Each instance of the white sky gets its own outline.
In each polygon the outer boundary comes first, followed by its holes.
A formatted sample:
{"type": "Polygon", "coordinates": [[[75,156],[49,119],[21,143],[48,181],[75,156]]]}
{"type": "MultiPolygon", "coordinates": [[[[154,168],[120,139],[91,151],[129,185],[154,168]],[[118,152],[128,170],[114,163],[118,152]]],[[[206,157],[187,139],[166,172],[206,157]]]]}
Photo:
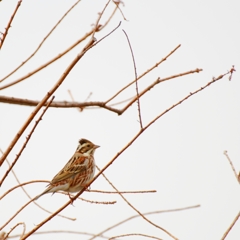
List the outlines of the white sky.
{"type": "MultiPolygon", "coordinates": [[[[240,51],[239,16],[240,2],[236,0],[222,1],[125,1],[125,7],[121,7],[128,21],[124,21],[119,11],[106,29],[96,34],[98,40],[122,22],[121,26],[111,35],[87,53],[75,67],[55,94],[56,100],[72,101],[67,90],[70,89],[76,101],[84,101],[92,91],[91,101],[105,101],[121,88],[134,79],[134,70],[128,45],[122,29],[128,33],[135,56],[138,75],[144,72],[165,56],[180,43],[182,47],[166,61],[151,73],[139,81],[140,91],[158,78],[162,78],[202,67],[203,72],[171,80],[158,85],[141,98],[142,119],[145,125],[164,110],[207,83],[214,77],[224,74],[235,64],[236,71],[231,82],[227,77],[215,83],[168,113],[161,118],[139,137],[131,147],[123,153],[105,173],[119,190],[146,190],[155,189],[158,193],[144,194],[129,194],[124,196],[138,209],[143,212],[176,208],[200,204],[200,208],[180,212],[159,214],[147,216],[154,222],[167,230],[180,239],[189,240],[220,239],[239,211],[240,202],[239,185],[223,152],[227,149],[237,171],[240,169],[240,112],[239,75],[240,51]]],[[[96,152],[95,157],[98,165],[103,168],[139,131],[137,106],[136,103],[121,116],[103,109],[78,111],[74,109],[49,109],[35,131],[30,142],[17,163],[14,169],[21,182],[37,179],[51,180],[70,158],[74,151],[80,138],[86,138],[101,146],[96,152]]],[[[31,54],[54,25],[75,1],[36,1],[24,0],[13,22],[0,54],[0,78],[4,77],[31,54]]],[[[62,214],[78,218],[75,222],[56,217],[41,228],[41,230],[72,230],[92,233],[96,233],[136,213],[118,196],[102,194],[84,193],[82,197],[96,201],[117,201],[116,205],[103,205],[86,203],[79,200],[64,210],[62,214]]],[[[47,40],[40,50],[29,63],[0,85],[0,87],[26,74],[63,51],[89,30],[107,1],[85,1],[79,3],[47,40]]],[[[40,100],[59,78],[66,68],[83,47],[84,43],[50,66],[19,84],[1,91],[0,95],[12,96],[36,100],[40,100]]],[[[5,150],[32,111],[31,107],[0,104],[0,148],[5,150]]],[[[139,217],[105,233],[108,237],[128,233],[142,233],[152,235],[166,240],[171,238],[139,217]]],[[[19,188],[0,201],[0,226],[16,212],[28,199],[19,188]]],[[[27,232],[49,215],[31,204],[3,230],[7,232],[18,222],[26,222],[27,232]]],[[[2,0],[0,4],[0,32],[4,30],[18,1],[2,0]]],[[[37,203],[54,212],[69,199],[59,194],[43,196],[37,203]]],[[[32,236],[31,239],[90,239],[83,235],[50,234],[32,236]]],[[[33,197],[43,191],[46,184],[38,183],[25,187],[33,197]]],[[[0,196],[17,183],[11,173],[0,189],[0,196]]],[[[108,183],[101,177],[92,184],[91,189],[112,190],[108,183]]],[[[29,127],[7,159],[13,161],[30,130],[29,127]]],[[[228,236],[228,240],[240,239],[240,222],[238,221],[228,236]]],[[[135,85],[113,101],[117,102],[135,95],[135,85]]],[[[103,23],[115,5],[111,3],[101,22],[103,23]]],[[[0,177],[5,173],[7,166],[6,161],[0,169],[0,177]]],[[[19,233],[23,230],[19,226],[12,234],[19,233]]],[[[144,239],[136,236],[127,239],[144,239]]]]}

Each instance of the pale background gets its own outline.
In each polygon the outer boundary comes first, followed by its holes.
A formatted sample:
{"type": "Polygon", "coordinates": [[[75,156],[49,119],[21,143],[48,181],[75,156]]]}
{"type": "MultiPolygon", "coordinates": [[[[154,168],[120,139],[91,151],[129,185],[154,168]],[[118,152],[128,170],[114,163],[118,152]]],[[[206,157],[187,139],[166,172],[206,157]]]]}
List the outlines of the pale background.
{"type": "MultiPolygon", "coordinates": [[[[130,202],[142,212],[175,208],[201,204],[200,208],[180,212],[159,214],[147,217],[168,230],[180,239],[189,240],[220,239],[239,211],[240,202],[239,185],[236,180],[223,151],[227,150],[237,170],[240,170],[240,107],[239,81],[240,51],[239,16],[240,2],[236,0],[222,1],[148,1],[127,1],[122,9],[128,21],[124,21],[119,11],[105,30],[95,35],[98,40],[115,27],[122,20],[120,28],[90,51],[79,62],[55,94],[57,100],[71,100],[67,90],[70,89],[76,101],[84,101],[92,91],[91,101],[105,101],[134,78],[134,71],[129,48],[122,29],[128,33],[133,49],[139,75],[152,66],[178,45],[182,44],[181,48],[157,69],[138,83],[141,90],[159,77],[163,77],[203,67],[203,72],[172,80],[156,86],[141,99],[142,115],[144,125],[167,108],[187,95],[228,70],[235,64],[236,71],[231,82],[226,78],[219,81],[182,104],[165,115],[140,136],[136,142],[115,161],[105,173],[119,190],[158,190],[155,194],[125,195],[130,202]]],[[[75,109],[49,109],[35,131],[30,142],[14,168],[21,182],[37,179],[51,180],[69,159],[76,148],[78,139],[84,137],[101,146],[95,153],[98,166],[102,167],[133,138],[139,129],[137,105],[135,104],[121,116],[103,109],[79,111],[75,109]]],[[[66,11],[76,1],[36,1],[24,0],[15,18],[6,40],[0,52],[0,77],[2,78],[33,52],[43,38],[66,11]]],[[[85,193],[81,196],[96,201],[117,201],[116,205],[97,205],[83,202],[79,200],[64,210],[62,214],[78,218],[75,222],[56,217],[41,228],[41,230],[74,230],[83,232],[96,233],[136,213],[117,195],[85,193]]],[[[84,0],[76,7],[48,39],[39,52],[30,62],[3,84],[10,82],[27,73],[64,50],[89,30],[107,1],[88,1],[84,0]]],[[[85,44],[82,44],[54,64],[21,83],[12,87],[1,91],[1,95],[40,100],[59,78],[68,65],[85,44]]],[[[0,146],[4,151],[34,108],[30,107],[0,104],[0,146]]],[[[129,233],[143,233],[153,235],[167,240],[171,238],[139,217],[106,233],[106,237],[129,233]]],[[[19,188],[0,202],[0,226],[29,199],[19,188]]],[[[31,204],[3,230],[7,231],[18,222],[25,221],[28,231],[49,215],[31,204]]],[[[53,212],[68,200],[65,196],[57,194],[43,196],[37,202],[53,212]]],[[[0,31],[4,30],[17,2],[3,0],[0,4],[0,31]]],[[[31,236],[31,239],[90,239],[83,235],[50,234],[31,236]]],[[[33,197],[45,189],[45,183],[37,183],[25,187],[33,197]]],[[[112,190],[106,181],[101,177],[91,185],[91,189],[112,190]]],[[[0,195],[17,183],[11,173],[0,189],[0,195]]],[[[232,240],[240,239],[240,222],[238,221],[226,239],[232,240]]],[[[12,162],[30,130],[29,127],[8,158],[12,162]]],[[[129,98],[135,94],[135,86],[119,97],[115,102],[129,98]]],[[[8,166],[5,162],[0,171],[1,178],[8,166]]],[[[115,5],[111,4],[107,10],[108,14],[115,5]]],[[[23,231],[20,226],[12,234],[23,231]]],[[[130,237],[127,239],[141,239],[141,237],[130,237]]]]}

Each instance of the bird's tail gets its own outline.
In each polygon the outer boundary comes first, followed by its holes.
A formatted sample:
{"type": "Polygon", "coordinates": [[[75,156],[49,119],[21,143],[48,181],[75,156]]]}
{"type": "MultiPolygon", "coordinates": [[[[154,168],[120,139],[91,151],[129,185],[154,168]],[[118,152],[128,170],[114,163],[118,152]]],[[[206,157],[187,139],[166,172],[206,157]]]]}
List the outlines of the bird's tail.
{"type": "Polygon", "coordinates": [[[33,200],[35,201],[36,200],[41,197],[41,196],[46,194],[52,192],[51,189],[52,191],[52,187],[50,186],[46,189],[40,194],[35,197],[34,198],[33,200]]]}

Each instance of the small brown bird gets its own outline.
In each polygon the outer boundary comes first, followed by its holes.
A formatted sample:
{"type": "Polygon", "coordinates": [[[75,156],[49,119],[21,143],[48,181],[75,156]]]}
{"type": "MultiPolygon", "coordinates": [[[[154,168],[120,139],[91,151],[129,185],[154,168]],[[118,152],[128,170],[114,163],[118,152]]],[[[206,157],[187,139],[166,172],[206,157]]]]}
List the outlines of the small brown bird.
{"type": "Polygon", "coordinates": [[[52,180],[45,191],[33,199],[36,200],[43,195],[49,193],[54,193],[60,190],[68,193],[71,192],[78,192],[81,190],[93,179],[95,171],[95,166],[94,153],[96,149],[100,146],[94,144],[86,139],[80,139],[79,144],[74,154],[71,158],[63,168],[52,180]]]}

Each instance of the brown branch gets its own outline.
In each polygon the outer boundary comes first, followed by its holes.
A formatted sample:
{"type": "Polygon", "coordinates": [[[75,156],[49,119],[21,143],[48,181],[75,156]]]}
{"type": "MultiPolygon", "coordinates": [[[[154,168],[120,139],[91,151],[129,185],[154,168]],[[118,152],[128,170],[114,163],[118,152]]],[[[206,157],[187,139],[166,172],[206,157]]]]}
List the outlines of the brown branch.
{"type": "MultiPolygon", "coordinates": [[[[32,135],[38,124],[42,119],[43,116],[47,110],[49,106],[48,104],[40,116],[36,121],[32,129],[27,137],[26,136],[26,141],[24,143],[22,147],[16,156],[15,160],[13,161],[11,165],[6,172],[1,180],[0,185],[1,186],[6,177],[7,177],[9,173],[12,169],[21,155],[21,154],[25,148],[32,135]]],[[[53,96],[50,101],[49,104],[53,101],[54,97],[55,96],[53,96]]],[[[4,156],[4,153],[3,154],[4,156]]]]}
{"type": "Polygon", "coordinates": [[[24,236],[23,236],[22,240],[26,239],[54,217],[55,215],[59,213],[68,206],[68,205],[73,203],[85,190],[86,189],[100,176],[118,157],[135,142],[138,137],[146,130],[156,121],[161,117],[167,113],[172,109],[179,105],[183,102],[197,93],[203,90],[207,87],[224,77],[226,75],[230,73],[228,72],[225,74],[221,75],[217,78],[208,83],[203,87],[199,88],[199,89],[192,93],[191,93],[174,105],[167,109],[156,117],[144,127],[129,141],[127,145],[120,150],[101,170],[86,186],[85,189],[83,189],[79,192],[70,200],[57,210],[51,215],[37,225],[24,236]]]}
{"type": "Polygon", "coordinates": [[[136,88],[136,93],[138,110],[139,120],[141,130],[143,127],[141,115],[140,100],[139,98],[138,83],[137,75],[136,64],[134,56],[132,47],[128,36],[126,32],[123,30],[124,33],[127,39],[128,43],[131,53],[133,63],[134,67],[135,80],[136,88]]]}
{"type": "Polygon", "coordinates": [[[120,7],[119,8],[120,2],[124,7],[124,5],[123,1],[119,0],[113,0],[113,4],[114,2],[117,6],[122,16],[125,21],[128,21],[124,15],[123,12],[120,7]]]}
{"type": "MultiPolygon", "coordinates": [[[[125,194],[129,194],[144,193],[155,193],[158,191],[154,190],[150,190],[134,191],[117,191],[119,192],[114,191],[110,191],[94,190],[84,190],[87,192],[103,193],[110,194],[120,194],[118,193],[125,194]]],[[[1,201],[1,197],[0,199],[1,201]]]]}
{"type": "Polygon", "coordinates": [[[236,70],[235,71],[234,64],[229,72],[230,72],[229,79],[230,82],[232,79],[233,74],[236,70]]]}
{"type": "Polygon", "coordinates": [[[92,46],[94,42],[92,41],[90,41],[85,47],[80,54],[79,53],[66,69],[60,78],[52,88],[44,97],[37,106],[31,114],[27,120],[12,141],[9,146],[0,159],[0,167],[8,155],[12,149],[15,145],[18,140],[30,123],[35,116],[41,108],[47,101],[50,97],[58,88],[62,83],[73,68],[77,63],[91,47],[92,46]]]}
{"type": "Polygon", "coordinates": [[[89,200],[82,198],[79,197],[78,199],[79,199],[86,202],[96,204],[104,204],[108,205],[109,204],[114,204],[118,202],[116,201],[111,201],[105,202],[107,201],[100,201],[102,202],[98,201],[95,201],[89,200]]]}
{"type": "Polygon", "coordinates": [[[5,40],[9,30],[11,26],[11,24],[21,4],[22,0],[19,0],[15,9],[12,15],[13,16],[11,16],[6,28],[5,27],[5,32],[3,34],[1,39],[0,40],[0,49],[1,49],[5,40]]]}
{"type": "MultiPolygon", "coordinates": [[[[158,228],[174,239],[177,240],[178,240],[177,238],[168,231],[162,227],[158,225],[151,221],[147,218],[137,209],[125,198],[111,182],[105,175],[103,172],[102,175],[105,179],[112,187],[114,190],[118,192],[118,193],[127,204],[136,212],[146,221],[155,227],[158,228]]],[[[88,240],[93,240],[96,236],[92,237],[94,238],[92,238],[88,240]]],[[[96,167],[100,172],[100,170],[97,165],[96,167]]]]}
{"type": "MultiPolygon", "coordinates": [[[[164,210],[161,210],[149,212],[143,213],[144,216],[149,215],[163,213],[173,212],[182,211],[186,210],[200,207],[200,205],[196,205],[187,207],[180,208],[164,210]]],[[[118,226],[135,218],[142,217],[138,214],[134,215],[123,220],[111,226],[95,235],[94,236],[95,238],[98,237],[102,236],[102,234],[118,226]]]]}
{"type": "Polygon", "coordinates": [[[17,226],[22,225],[23,225],[23,231],[21,235],[22,237],[24,235],[26,230],[26,226],[24,222],[20,222],[18,223],[12,228],[11,229],[6,235],[5,234],[3,239],[5,239],[3,240],[8,239],[8,237],[10,234],[17,226]]]}
{"type": "MultiPolygon", "coordinates": [[[[111,106],[106,106],[104,102],[77,102],[59,101],[55,101],[51,103],[49,107],[56,108],[83,108],[91,106],[95,106],[98,107],[103,108],[116,113],[118,114],[122,113],[118,109],[110,107],[111,106]]],[[[39,101],[32,100],[19,98],[5,96],[1,96],[0,94],[0,102],[5,103],[11,104],[15,104],[27,106],[37,106],[39,103],[39,101]]],[[[49,102],[46,102],[42,105],[45,106],[49,104],[49,102]]]]}
{"type": "MultiPolygon", "coordinates": [[[[85,232],[74,231],[68,230],[51,230],[47,231],[43,231],[35,232],[33,235],[49,234],[54,233],[62,233],[77,234],[85,235],[89,236],[93,236],[94,234],[89,233],[85,232]]],[[[18,234],[19,235],[14,235],[9,238],[16,238],[22,236],[18,234]]],[[[111,238],[103,235],[101,236],[100,237],[100,238],[107,239],[111,238]]],[[[0,236],[1,238],[1,233],[0,236]]]]}
{"type": "Polygon", "coordinates": [[[111,0],[108,0],[108,1],[105,5],[103,9],[99,14],[99,17],[98,17],[96,22],[94,28],[92,35],[92,39],[94,39],[95,33],[96,32],[99,30],[99,24],[101,17],[102,19],[103,14],[105,11],[111,0]]]}
{"type": "Polygon", "coordinates": [[[238,175],[236,170],[228,154],[226,150],[225,149],[224,154],[228,160],[232,169],[233,172],[239,184],[240,184],[240,176],[238,175]]]}
{"type": "Polygon", "coordinates": [[[235,217],[233,221],[229,227],[226,231],[221,239],[222,240],[224,240],[227,236],[235,224],[239,218],[240,216],[240,212],[239,212],[236,217],[235,217]]]}
{"type": "Polygon", "coordinates": [[[160,238],[144,234],[138,233],[130,233],[128,234],[123,234],[119,235],[109,238],[109,240],[112,240],[118,238],[125,237],[134,236],[138,236],[150,238],[153,239],[162,240],[164,239],[160,238]]]}
{"type": "Polygon", "coordinates": [[[168,57],[170,57],[181,45],[179,44],[178,46],[173,49],[170,53],[163,58],[153,66],[149,69],[140,75],[139,77],[128,84],[120,90],[104,103],[106,104],[111,101],[123,91],[134,83],[135,83],[136,80],[138,80],[150,72],[155,68],[159,66],[162,62],[166,61],[168,57]]]}

